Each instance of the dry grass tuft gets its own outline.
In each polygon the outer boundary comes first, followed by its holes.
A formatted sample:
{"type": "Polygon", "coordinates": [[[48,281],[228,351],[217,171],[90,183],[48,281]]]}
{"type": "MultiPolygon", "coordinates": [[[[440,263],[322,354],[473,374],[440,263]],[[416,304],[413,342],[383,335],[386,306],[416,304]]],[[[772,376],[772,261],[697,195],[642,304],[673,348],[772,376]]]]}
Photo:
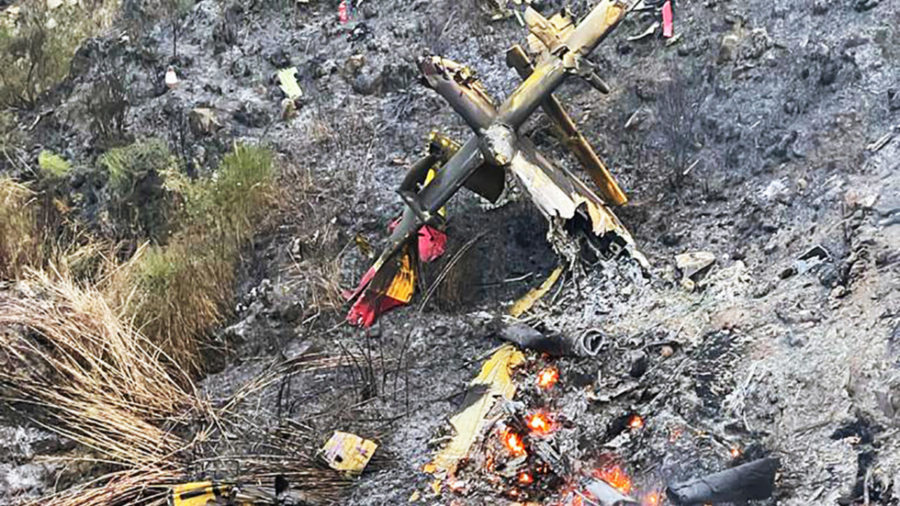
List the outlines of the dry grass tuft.
{"type": "Polygon", "coordinates": [[[79,286],[63,275],[35,272],[26,284],[19,285],[19,293],[0,292],[0,385],[24,402],[47,414],[47,427],[100,453],[105,460],[132,466],[141,466],[166,460],[183,448],[183,442],[162,427],[175,415],[197,405],[189,377],[171,366],[171,359],[122,320],[96,289],[79,286]]]}
{"type": "Polygon", "coordinates": [[[322,436],[306,426],[272,432],[267,421],[248,416],[235,406],[265,390],[272,394],[285,376],[345,366],[343,358],[307,353],[272,367],[241,389],[217,410],[199,398],[187,373],[181,372],[161,349],[137,332],[122,315],[110,306],[98,289],[79,285],[63,274],[33,271],[11,291],[0,291],[0,388],[6,400],[22,407],[38,424],[75,441],[91,451],[77,460],[99,463],[112,472],[30,503],[57,506],[96,506],[112,504],[164,505],[172,485],[200,478],[187,471],[205,469],[201,476],[226,476],[229,481],[246,484],[268,484],[278,475],[286,476],[302,495],[314,503],[335,502],[352,481],[323,466],[314,456],[322,436]],[[237,453],[230,451],[236,445],[244,449],[237,453]]]}
{"type": "Polygon", "coordinates": [[[18,183],[7,177],[0,177],[0,280],[16,279],[23,273],[25,268],[29,266],[38,266],[42,261],[41,237],[36,225],[36,214],[33,192],[23,185],[18,183]]]}
{"type": "Polygon", "coordinates": [[[181,478],[180,474],[170,469],[153,468],[118,471],[72,488],[29,502],[26,506],[88,506],[129,505],[162,506],[167,504],[169,485],[177,483],[181,478]]]}
{"type": "Polygon", "coordinates": [[[297,294],[305,303],[304,319],[341,310],[345,302],[341,294],[341,254],[343,250],[339,241],[338,227],[332,220],[335,207],[343,204],[340,200],[318,188],[310,173],[296,172],[284,174],[285,184],[292,189],[282,202],[281,213],[289,214],[298,221],[298,234],[289,251],[291,262],[285,270],[286,289],[297,294]]]}

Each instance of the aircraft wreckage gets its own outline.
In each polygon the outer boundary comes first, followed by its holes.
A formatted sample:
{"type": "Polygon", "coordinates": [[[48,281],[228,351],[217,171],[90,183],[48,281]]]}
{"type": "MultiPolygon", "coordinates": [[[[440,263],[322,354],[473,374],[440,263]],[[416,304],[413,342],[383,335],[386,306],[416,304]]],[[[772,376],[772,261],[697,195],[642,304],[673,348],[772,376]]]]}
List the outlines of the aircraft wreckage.
{"type": "Polygon", "coordinates": [[[507,53],[507,62],[524,80],[501,104],[491,97],[470,68],[438,56],[423,57],[418,63],[426,84],[445,99],[475,133],[469,140],[460,145],[440,134],[432,133],[426,154],[411,166],[398,191],[406,207],[401,218],[394,222],[387,246],[353,292],[346,295],[353,303],[347,319],[355,325],[369,326],[385,311],[409,303],[415,290],[418,261],[431,262],[443,254],[446,242],[444,205],[462,186],[495,203],[505,188],[507,171],[512,174],[549,222],[548,242],[571,265],[580,256],[590,257],[628,255],[646,267],[646,261],[637,249],[631,236],[609,207],[627,203],[625,194],[553,93],[572,74],[580,77],[605,94],[610,90],[587,57],[639,2],[632,0],[604,0],[576,25],[567,9],[547,18],[529,5],[522,16],[529,31],[527,49],[515,44],[507,53]],[[536,149],[532,141],[517,131],[540,106],[556,126],[559,134],[599,189],[600,196],[565,168],[555,166],[536,149]]]}

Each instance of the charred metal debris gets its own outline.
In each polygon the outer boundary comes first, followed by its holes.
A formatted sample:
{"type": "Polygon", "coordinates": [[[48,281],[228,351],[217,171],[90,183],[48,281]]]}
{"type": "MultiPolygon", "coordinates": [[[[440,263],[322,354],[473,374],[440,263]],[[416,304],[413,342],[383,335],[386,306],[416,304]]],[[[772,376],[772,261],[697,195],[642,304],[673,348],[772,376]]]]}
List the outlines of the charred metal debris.
{"type": "Polygon", "coordinates": [[[507,62],[524,80],[503,102],[491,96],[470,67],[438,56],[422,57],[418,63],[425,83],[441,96],[472,130],[474,135],[461,145],[438,133],[431,133],[425,155],[411,166],[397,193],[405,204],[404,215],[393,223],[386,248],[353,291],[344,294],[353,303],[347,318],[351,323],[367,327],[387,310],[410,303],[414,292],[419,262],[430,262],[441,256],[445,251],[446,203],[463,186],[493,203],[503,194],[509,172],[549,222],[548,240],[566,267],[581,259],[591,263],[600,259],[627,255],[645,267],[647,262],[638,250],[630,234],[611,209],[626,203],[628,199],[606,166],[553,93],[570,76],[581,77],[603,94],[610,91],[588,56],[639,2],[632,0],[604,0],[577,24],[567,9],[547,18],[528,5],[520,16],[529,31],[526,47],[515,45],[507,51],[507,62]],[[600,192],[596,193],[567,169],[555,165],[540,153],[529,139],[518,130],[539,107],[544,110],[565,146],[571,150],[600,192]]]}

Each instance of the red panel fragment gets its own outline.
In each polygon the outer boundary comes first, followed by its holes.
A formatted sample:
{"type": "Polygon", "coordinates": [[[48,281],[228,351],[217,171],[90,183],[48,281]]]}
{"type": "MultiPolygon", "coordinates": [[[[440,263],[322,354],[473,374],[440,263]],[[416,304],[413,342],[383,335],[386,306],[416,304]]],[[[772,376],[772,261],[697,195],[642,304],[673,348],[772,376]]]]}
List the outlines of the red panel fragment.
{"type": "Polygon", "coordinates": [[[364,295],[351,307],[346,320],[353,325],[361,326],[366,328],[370,327],[378,316],[396,307],[404,305],[406,303],[385,295],[370,297],[364,295]]]}
{"type": "Polygon", "coordinates": [[[671,0],[667,0],[664,4],[662,9],[663,31],[663,38],[669,38],[673,37],[674,33],[674,18],[672,5],[671,0]]]}
{"type": "Polygon", "coordinates": [[[442,231],[428,225],[424,225],[418,232],[418,248],[419,258],[424,262],[428,263],[438,258],[443,255],[446,249],[447,235],[442,231]]]}

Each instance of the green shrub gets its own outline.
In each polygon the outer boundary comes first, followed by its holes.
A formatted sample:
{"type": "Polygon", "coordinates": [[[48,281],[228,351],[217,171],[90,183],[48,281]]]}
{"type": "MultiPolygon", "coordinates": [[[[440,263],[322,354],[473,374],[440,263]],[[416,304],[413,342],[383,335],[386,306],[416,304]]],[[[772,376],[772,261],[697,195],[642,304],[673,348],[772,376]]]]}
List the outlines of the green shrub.
{"type": "Polygon", "coordinates": [[[98,159],[98,165],[108,173],[108,188],[110,199],[110,214],[113,229],[117,239],[149,239],[155,242],[164,241],[168,231],[172,200],[172,196],[165,186],[166,174],[177,173],[177,162],[165,143],[158,139],[150,139],[110,150],[98,159]]]}
{"type": "Polygon", "coordinates": [[[38,164],[42,173],[50,177],[59,178],[65,177],[69,172],[71,168],[70,163],[61,157],[48,150],[43,150],[39,153],[38,160],[38,164]]]}
{"type": "Polygon", "coordinates": [[[271,196],[273,171],[273,156],[270,150],[257,146],[235,145],[233,151],[224,157],[215,178],[191,183],[184,188],[184,205],[185,215],[189,226],[199,225],[204,228],[217,230],[226,239],[236,243],[249,239],[257,221],[261,219],[271,196]]]}
{"type": "Polygon", "coordinates": [[[126,303],[127,311],[148,337],[188,370],[195,373],[204,370],[200,354],[206,333],[226,318],[233,301],[235,272],[241,250],[252,237],[271,205],[274,188],[273,158],[270,151],[259,147],[236,145],[233,151],[225,157],[215,177],[193,181],[173,171],[167,175],[166,187],[181,199],[182,205],[172,219],[178,228],[170,237],[167,244],[152,246],[138,254],[124,271],[128,274],[112,289],[126,303]]]}

